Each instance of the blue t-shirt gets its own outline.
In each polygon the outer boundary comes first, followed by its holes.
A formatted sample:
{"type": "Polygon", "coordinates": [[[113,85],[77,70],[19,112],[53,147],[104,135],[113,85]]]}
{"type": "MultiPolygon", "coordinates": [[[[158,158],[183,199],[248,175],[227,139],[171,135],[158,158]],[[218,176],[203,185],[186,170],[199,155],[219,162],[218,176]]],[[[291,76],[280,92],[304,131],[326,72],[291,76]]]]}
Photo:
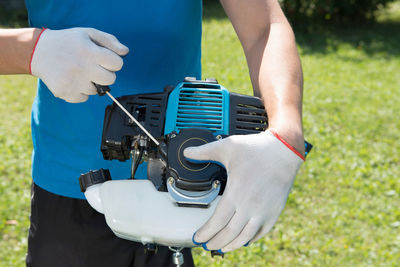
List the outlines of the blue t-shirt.
{"type": "MultiPolygon", "coordinates": [[[[124,44],[129,47],[131,52],[124,59],[124,67],[117,75],[116,83],[111,86],[111,93],[116,97],[124,95],[162,91],[165,85],[175,85],[186,76],[201,78],[201,26],[202,0],[160,0],[156,1],[142,0],[102,0],[92,1],[70,0],[25,0],[31,27],[45,27],[51,29],[63,29],[75,27],[92,27],[113,34],[124,44]]],[[[130,162],[108,161],[104,160],[100,151],[100,147],[105,107],[112,102],[107,96],[91,96],[87,102],[76,104],[69,103],[53,96],[44,83],[39,80],[37,94],[32,107],[32,136],[34,148],[32,158],[32,178],[37,185],[55,194],[76,198],[85,198],[80,191],[78,179],[81,173],[100,168],[109,168],[113,179],[129,178],[130,172],[130,162]]],[[[137,176],[146,178],[146,170],[142,165],[137,176]]]]}

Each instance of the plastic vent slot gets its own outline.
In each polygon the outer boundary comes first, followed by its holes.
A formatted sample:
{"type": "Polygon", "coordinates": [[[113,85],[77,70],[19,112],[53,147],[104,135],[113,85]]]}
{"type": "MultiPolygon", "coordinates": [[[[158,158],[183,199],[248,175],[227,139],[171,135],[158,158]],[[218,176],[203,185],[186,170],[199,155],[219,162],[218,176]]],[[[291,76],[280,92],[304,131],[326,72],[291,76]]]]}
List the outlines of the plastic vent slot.
{"type": "Polygon", "coordinates": [[[247,130],[257,132],[263,131],[268,127],[267,122],[266,113],[264,109],[253,105],[243,104],[237,104],[236,109],[236,129],[241,130],[247,130]]]}
{"type": "MultiPolygon", "coordinates": [[[[140,96],[136,99],[137,103],[128,103],[131,107],[131,113],[140,123],[145,124],[151,127],[158,127],[160,119],[160,114],[161,104],[162,98],[158,97],[148,97],[140,96]]],[[[130,119],[126,117],[129,125],[136,127],[135,123],[130,119]]]]}
{"type": "Polygon", "coordinates": [[[194,128],[200,128],[207,129],[214,132],[222,130],[223,126],[223,96],[220,90],[192,88],[182,88],[179,95],[178,109],[176,123],[177,129],[194,128]]]}

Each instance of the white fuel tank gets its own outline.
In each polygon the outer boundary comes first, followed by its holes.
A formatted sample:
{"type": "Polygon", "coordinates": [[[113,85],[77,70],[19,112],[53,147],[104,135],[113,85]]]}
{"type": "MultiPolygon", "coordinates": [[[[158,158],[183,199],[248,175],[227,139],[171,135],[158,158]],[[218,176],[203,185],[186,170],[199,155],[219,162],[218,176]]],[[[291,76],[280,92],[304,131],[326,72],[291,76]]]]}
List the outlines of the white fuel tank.
{"type": "Polygon", "coordinates": [[[180,247],[194,247],[192,240],[193,234],[211,217],[220,198],[219,195],[207,208],[189,207],[179,207],[167,192],[158,192],[150,180],[114,180],[91,186],[86,190],[85,195],[90,205],[98,211],[104,214],[108,225],[117,236],[124,239],[140,242],[144,244],[151,243],[167,246],[180,247]]]}

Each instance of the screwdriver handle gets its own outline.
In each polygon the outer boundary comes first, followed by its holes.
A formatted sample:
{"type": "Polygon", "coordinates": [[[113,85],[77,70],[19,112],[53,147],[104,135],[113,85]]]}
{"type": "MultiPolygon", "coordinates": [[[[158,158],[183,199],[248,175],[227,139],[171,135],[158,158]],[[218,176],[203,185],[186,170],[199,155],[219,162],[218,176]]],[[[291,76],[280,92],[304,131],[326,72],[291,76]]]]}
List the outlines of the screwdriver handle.
{"type": "Polygon", "coordinates": [[[101,96],[105,95],[107,93],[105,92],[110,92],[110,90],[109,86],[105,86],[94,83],[95,86],[97,90],[98,95],[101,96]]]}

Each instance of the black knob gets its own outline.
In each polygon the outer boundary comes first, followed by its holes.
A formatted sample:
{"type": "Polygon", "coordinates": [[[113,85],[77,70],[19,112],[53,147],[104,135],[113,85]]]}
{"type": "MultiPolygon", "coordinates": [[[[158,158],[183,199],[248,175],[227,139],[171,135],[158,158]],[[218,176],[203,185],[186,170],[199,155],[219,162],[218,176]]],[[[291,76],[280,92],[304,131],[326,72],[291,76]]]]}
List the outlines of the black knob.
{"type": "Polygon", "coordinates": [[[100,170],[89,171],[88,173],[82,174],[80,175],[79,180],[82,193],[83,192],[85,192],[87,188],[93,185],[105,182],[106,181],[111,180],[111,176],[109,170],[107,169],[98,169],[100,170]]]}

